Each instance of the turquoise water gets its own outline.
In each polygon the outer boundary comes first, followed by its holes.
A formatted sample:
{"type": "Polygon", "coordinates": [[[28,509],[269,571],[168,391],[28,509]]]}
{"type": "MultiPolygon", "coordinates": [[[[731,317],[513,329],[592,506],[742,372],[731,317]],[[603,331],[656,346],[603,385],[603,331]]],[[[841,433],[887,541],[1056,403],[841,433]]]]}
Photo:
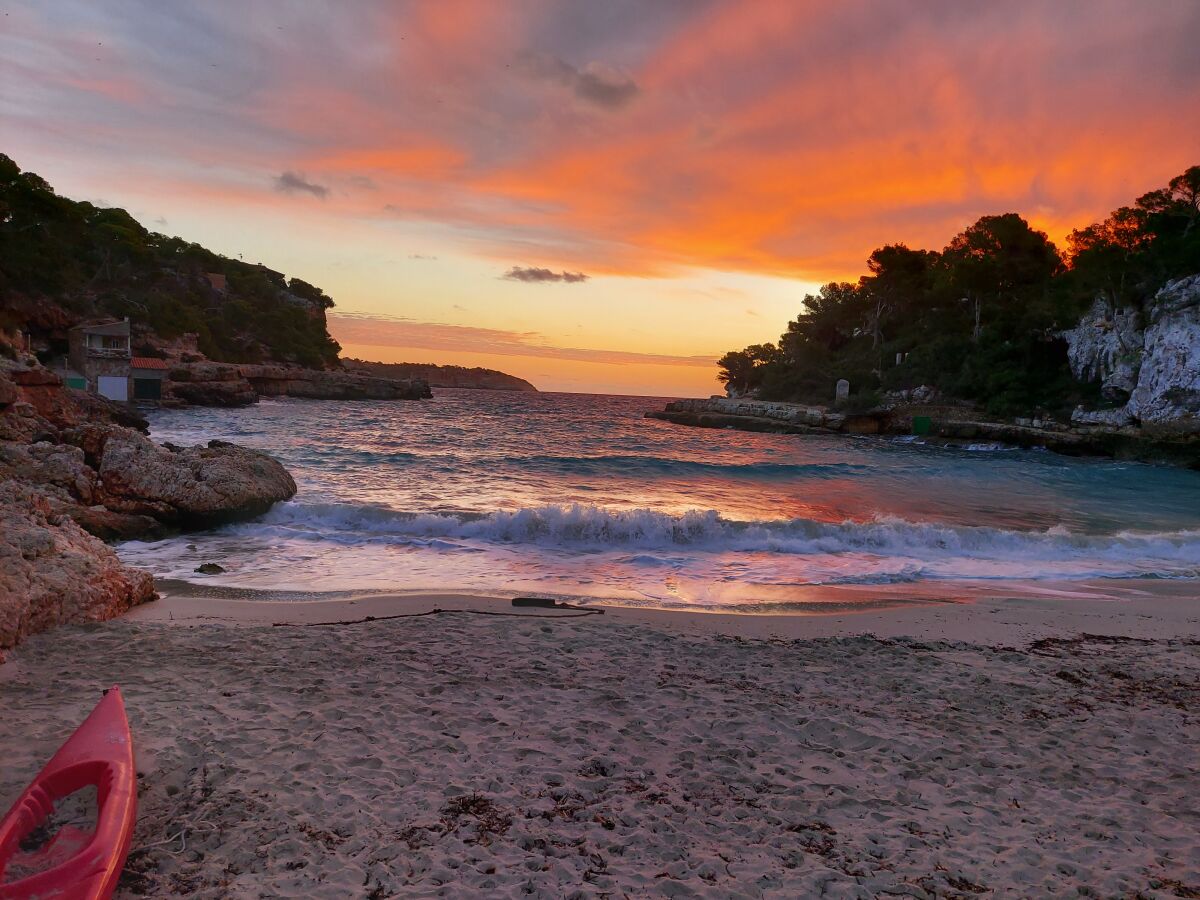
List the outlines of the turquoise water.
{"type": "Polygon", "coordinates": [[[665,399],[441,390],[428,402],[368,403],[278,400],[239,410],[158,411],[150,418],[153,438],[187,444],[219,438],[272,452],[294,473],[300,491],[257,521],[153,543],[131,542],[119,547],[123,558],[165,577],[236,587],[296,590],[394,589],[523,592],[669,606],[730,607],[781,606],[813,596],[815,587],[903,585],[914,596],[949,584],[1144,578],[1200,579],[1200,473],[1133,463],[1072,459],[1049,453],[999,448],[949,449],[872,437],[770,435],[685,428],[642,417],[665,399]],[[197,576],[195,567],[215,561],[228,570],[219,576],[197,576]]]}

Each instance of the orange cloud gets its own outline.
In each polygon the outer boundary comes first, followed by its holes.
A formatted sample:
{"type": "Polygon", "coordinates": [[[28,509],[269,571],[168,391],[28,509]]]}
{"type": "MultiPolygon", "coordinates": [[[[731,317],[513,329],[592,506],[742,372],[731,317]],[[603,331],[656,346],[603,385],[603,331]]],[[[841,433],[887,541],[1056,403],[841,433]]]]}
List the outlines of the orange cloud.
{"type": "Polygon", "coordinates": [[[560,270],[649,275],[706,267],[814,279],[855,276],[871,249],[890,240],[937,248],[979,215],[1016,210],[1058,238],[1199,161],[1200,107],[1200,7],[1191,0],[1071,0],[993,4],[933,0],[911,5],[863,0],[649,4],[636,0],[501,3],[467,0],[400,5],[368,2],[297,11],[284,22],[267,12],[233,16],[197,7],[186,17],[164,4],[142,18],[95,13],[82,28],[64,0],[51,0],[5,21],[15,37],[6,65],[11,100],[0,120],[27,147],[60,150],[68,133],[76,153],[117,160],[129,173],[151,171],[189,191],[207,178],[213,194],[242,191],[248,203],[295,204],[300,198],[269,190],[280,172],[302,172],[330,191],[317,216],[427,223],[470,253],[560,270]],[[40,73],[47,60],[61,62],[62,74],[40,73]]]}

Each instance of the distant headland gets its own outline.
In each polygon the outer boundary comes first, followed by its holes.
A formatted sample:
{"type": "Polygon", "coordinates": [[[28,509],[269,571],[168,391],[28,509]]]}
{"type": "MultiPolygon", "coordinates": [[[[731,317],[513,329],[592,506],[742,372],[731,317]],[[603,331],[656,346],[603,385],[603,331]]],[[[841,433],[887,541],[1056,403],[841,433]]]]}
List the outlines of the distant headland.
{"type": "Polygon", "coordinates": [[[462,388],[488,390],[508,390],[530,392],[538,392],[537,388],[528,381],[500,371],[477,367],[471,368],[453,365],[443,365],[420,363],[391,363],[373,362],[350,358],[342,358],[341,363],[346,371],[387,378],[425,381],[431,388],[462,388]]]}
{"type": "Polygon", "coordinates": [[[527,381],[497,371],[421,364],[394,365],[339,359],[340,347],[328,331],[326,312],[336,304],[322,289],[259,264],[232,259],[185,240],[148,230],[124,210],[61,197],[44,179],[0,153],[0,230],[0,346],[10,358],[33,356],[67,385],[111,400],[180,405],[240,406],[256,402],[261,395],[344,400],[421,399],[430,396],[430,386],[536,391],[527,381]]]}

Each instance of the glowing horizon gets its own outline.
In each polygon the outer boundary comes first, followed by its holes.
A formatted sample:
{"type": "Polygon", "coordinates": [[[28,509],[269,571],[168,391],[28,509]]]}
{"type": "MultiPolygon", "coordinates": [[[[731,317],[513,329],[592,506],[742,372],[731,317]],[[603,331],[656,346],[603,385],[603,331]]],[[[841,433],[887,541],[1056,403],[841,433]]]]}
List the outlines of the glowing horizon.
{"type": "Polygon", "coordinates": [[[714,359],[729,349],[776,338],[819,282],[857,278],[871,249],[893,241],[936,250],[979,215],[1016,211],[1056,240],[1166,181],[1200,158],[1200,121],[1182,111],[1200,108],[1200,6],[1186,0],[984,4],[852,2],[527,3],[518,6],[475,0],[358,4],[329,8],[215,2],[196,8],[146,2],[57,0],[6,9],[0,45],[2,151],[70,197],[124,207],[148,226],[316,283],[336,300],[330,329],[350,357],[497,367],[549,389],[681,395],[716,391],[714,359]]]}

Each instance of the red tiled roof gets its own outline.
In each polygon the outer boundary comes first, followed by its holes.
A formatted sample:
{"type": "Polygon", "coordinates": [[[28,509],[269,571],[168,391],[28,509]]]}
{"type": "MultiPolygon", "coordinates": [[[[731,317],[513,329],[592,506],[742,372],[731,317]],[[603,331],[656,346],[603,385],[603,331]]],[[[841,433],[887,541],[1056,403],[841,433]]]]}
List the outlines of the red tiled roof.
{"type": "Polygon", "coordinates": [[[131,361],[132,368],[137,369],[148,369],[165,370],[169,368],[168,364],[164,360],[156,358],[137,357],[133,357],[131,361]]]}

